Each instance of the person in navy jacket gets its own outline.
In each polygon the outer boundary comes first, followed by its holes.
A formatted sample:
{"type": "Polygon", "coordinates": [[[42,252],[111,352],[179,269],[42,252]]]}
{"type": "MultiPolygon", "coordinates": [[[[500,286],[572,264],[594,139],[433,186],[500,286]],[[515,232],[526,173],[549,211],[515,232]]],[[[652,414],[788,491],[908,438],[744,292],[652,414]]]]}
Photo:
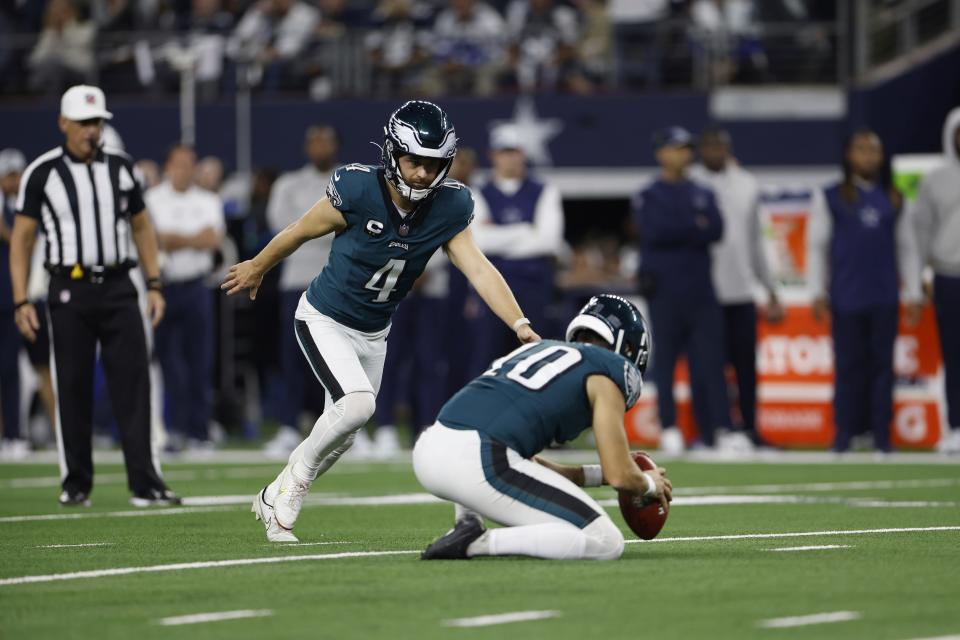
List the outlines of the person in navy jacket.
{"type": "Polygon", "coordinates": [[[694,413],[703,446],[713,447],[715,429],[730,427],[730,416],[723,373],[724,361],[723,317],[712,283],[710,246],[722,238],[723,224],[713,192],[686,177],[692,158],[692,138],[684,128],[671,127],[654,135],[657,162],[661,168],[661,174],[636,196],[633,203],[634,214],[640,237],[641,259],[639,273],[640,293],[647,299],[657,347],[653,356],[653,378],[656,385],[659,416],[662,427],[661,449],[669,453],[682,452],[685,443],[676,426],[676,411],[673,392],[674,369],[679,356],[685,353],[689,362],[694,413]]]}
{"type": "Polygon", "coordinates": [[[893,411],[894,345],[897,332],[899,291],[902,282],[907,324],[917,324],[921,311],[920,268],[915,239],[902,196],[889,182],[881,141],[874,131],[860,129],[847,138],[843,152],[844,180],[814,192],[808,229],[808,279],[812,288],[814,317],[819,321],[831,320],[835,366],[834,417],[836,432],[833,448],[840,453],[849,449],[851,437],[872,429],[876,450],[890,451],[890,425],[893,411]]]}

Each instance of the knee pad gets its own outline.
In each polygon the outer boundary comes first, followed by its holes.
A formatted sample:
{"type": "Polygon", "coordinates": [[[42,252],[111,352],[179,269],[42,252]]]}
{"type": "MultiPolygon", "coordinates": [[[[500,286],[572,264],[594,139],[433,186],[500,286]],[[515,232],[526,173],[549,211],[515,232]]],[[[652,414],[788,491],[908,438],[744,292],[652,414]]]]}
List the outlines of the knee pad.
{"type": "Polygon", "coordinates": [[[622,555],[625,543],[623,535],[610,518],[604,516],[595,520],[582,530],[587,537],[586,552],[586,558],[600,560],[616,560],[622,555]]]}
{"type": "Polygon", "coordinates": [[[348,393],[335,403],[340,406],[338,411],[341,415],[341,428],[337,430],[345,434],[354,432],[365,425],[375,412],[375,397],[373,393],[364,391],[348,393]]]}

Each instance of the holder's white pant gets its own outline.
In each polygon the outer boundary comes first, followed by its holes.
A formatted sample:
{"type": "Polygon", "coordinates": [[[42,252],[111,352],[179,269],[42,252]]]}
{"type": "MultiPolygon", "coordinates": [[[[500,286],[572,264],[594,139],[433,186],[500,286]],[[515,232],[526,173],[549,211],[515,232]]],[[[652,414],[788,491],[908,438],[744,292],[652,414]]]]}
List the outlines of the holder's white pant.
{"type": "Polygon", "coordinates": [[[454,502],[506,527],[489,531],[489,555],[525,555],[556,559],[616,559],[623,553],[624,537],[603,509],[579,487],[557,473],[474,431],[453,429],[437,423],[421,433],[413,452],[414,471],[421,484],[434,495],[454,502]]]}

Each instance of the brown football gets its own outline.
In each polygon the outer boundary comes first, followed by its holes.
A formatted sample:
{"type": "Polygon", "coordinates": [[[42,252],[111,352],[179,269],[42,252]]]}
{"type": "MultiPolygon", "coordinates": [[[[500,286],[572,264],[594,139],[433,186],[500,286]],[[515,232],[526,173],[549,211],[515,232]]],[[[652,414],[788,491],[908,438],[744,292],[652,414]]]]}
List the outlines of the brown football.
{"type": "MultiPolygon", "coordinates": [[[[620,491],[618,493],[620,510],[626,523],[637,536],[645,540],[650,540],[656,537],[663,527],[668,517],[669,508],[664,509],[658,500],[636,496],[620,491]]],[[[632,452],[632,456],[636,464],[644,471],[654,469],[658,465],[644,452],[632,452]]]]}

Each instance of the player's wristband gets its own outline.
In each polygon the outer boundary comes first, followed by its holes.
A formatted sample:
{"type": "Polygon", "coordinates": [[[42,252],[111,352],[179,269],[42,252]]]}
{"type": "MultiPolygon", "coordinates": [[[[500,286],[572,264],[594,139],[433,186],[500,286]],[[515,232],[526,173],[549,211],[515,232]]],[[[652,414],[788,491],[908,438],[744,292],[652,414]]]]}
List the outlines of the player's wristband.
{"type": "Polygon", "coordinates": [[[20,309],[20,308],[30,304],[30,300],[29,299],[25,299],[21,301],[14,304],[14,309],[15,311],[20,309]]]}
{"type": "Polygon", "coordinates": [[[647,472],[643,472],[643,474],[646,479],[648,484],[648,488],[644,494],[645,497],[652,497],[656,495],[657,491],[657,487],[656,482],[653,476],[647,472]]]}
{"type": "Polygon", "coordinates": [[[583,465],[582,468],[584,479],[583,487],[598,487],[603,485],[603,479],[602,470],[600,465],[583,465]]]}
{"type": "Polygon", "coordinates": [[[157,291],[162,291],[162,283],[159,277],[146,278],[146,285],[148,290],[157,291]]]}
{"type": "Polygon", "coordinates": [[[530,325],[531,323],[529,319],[525,317],[521,317],[512,324],[512,328],[514,332],[517,332],[522,326],[526,325],[530,325]]]}

